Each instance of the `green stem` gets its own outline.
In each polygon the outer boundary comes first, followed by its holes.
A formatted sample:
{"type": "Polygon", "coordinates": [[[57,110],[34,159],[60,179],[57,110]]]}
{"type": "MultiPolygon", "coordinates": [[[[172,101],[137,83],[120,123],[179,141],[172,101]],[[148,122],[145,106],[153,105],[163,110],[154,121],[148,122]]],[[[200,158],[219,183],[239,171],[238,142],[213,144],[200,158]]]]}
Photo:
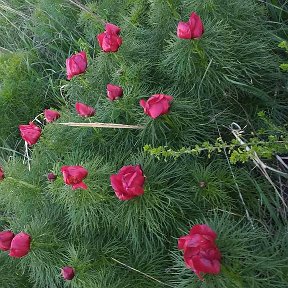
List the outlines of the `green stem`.
{"type": "Polygon", "coordinates": [[[23,186],[25,186],[29,188],[35,189],[36,190],[40,190],[39,188],[31,184],[21,180],[17,179],[14,178],[9,176],[10,177],[5,178],[6,180],[10,180],[19,184],[23,186]]]}
{"type": "Polygon", "coordinates": [[[52,249],[57,248],[61,247],[57,244],[53,243],[49,243],[37,242],[37,240],[32,242],[33,243],[32,245],[35,249],[35,247],[38,248],[54,248],[52,249]]]}

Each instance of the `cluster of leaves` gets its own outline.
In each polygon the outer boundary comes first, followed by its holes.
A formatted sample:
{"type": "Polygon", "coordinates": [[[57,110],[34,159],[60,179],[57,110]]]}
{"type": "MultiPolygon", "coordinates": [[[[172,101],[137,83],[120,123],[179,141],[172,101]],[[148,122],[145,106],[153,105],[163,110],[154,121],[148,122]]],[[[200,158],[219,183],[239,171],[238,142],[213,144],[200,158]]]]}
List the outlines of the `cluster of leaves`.
{"type": "MultiPolygon", "coordinates": [[[[285,52],[288,53],[288,42],[286,41],[281,41],[283,42],[279,43],[278,47],[281,48],[285,49],[285,52]]],[[[285,72],[287,72],[288,70],[288,64],[286,63],[284,63],[280,65],[280,68],[285,72]]]]}
{"type": "MultiPolygon", "coordinates": [[[[246,171],[245,167],[235,166],[231,174],[231,165],[220,155],[212,155],[212,146],[221,150],[225,144],[222,136],[211,146],[217,137],[222,126],[235,122],[253,129],[252,123],[257,122],[256,112],[264,108],[272,115],[284,115],[281,96],[274,92],[283,79],[273,47],[269,27],[266,23],[265,6],[254,1],[228,0],[190,1],[136,0],[119,0],[116,6],[114,0],[87,1],[41,0],[12,0],[11,5],[29,17],[29,22],[19,23],[25,33],[17,43],[34,49],[44,62],[42,67],[52,81],[51,89],[60,101],[61,117],[57,122],[45,125],[40,141],[32,148],[31,172],[21,157],[6,158],[2,163],[6,177],[0,185],[1,226],[16,232],[23,230],[32,236],[31,252],[24,258],[11,261],[3,253],[0,258],[5,268],[5,278],[0,277],[0,287],[72,287],[76,288],[163,287],[287,287],[287,281],[287,220],[278,196],[272,193],[269,184],[255,171],[246,171]],[[181,253],[177,249],[177,238],[182,235],[195,223],[208,223],[218,234],[217,242],[222,254],[222,271],[220,275],[206,275],[204,283],[196,282],[194,273],[185,267],[181,253]],[[127,201],[118,201],[110,185],[109,176],[117,172],[122,165],[140,164],[146,177],[143,196],[127,201]],[[150,119],[139,105],[139,100],[156,93],[170,94],[174,99],[169,114],[154,120],[150,119]],[[197,11],[203,20],[206,31],[203,37],[196,41],[183,41],[175,37],[178,20],[187,20],[191,11],[197,11]],[[111,22],[120,26],[123,44],[117,53],[102,53],[94,37],[103,31],[103,22],[111,22]],[[72,190],[64,184],[60,170],[63,165],[82,165],[90,172],[85,181],[89,190],[72,190]],[[70,53],[84,49],[88,55],[88,71],[84,74],[65,82],[64,63],[70,53]],[[176,162],[173,158],[159,159],[142,152],[145,144],[152,146],[172,147],[181,154],[181,147],[195,146],[197,157],[183,154],[176,162]],[[140,130],[70,127],[59,124],[58,122],[92,122],[139,124],[145,128],[140,130]],[[78,101],[94,106],[97,112],[93,118],[81,119],[76,115],[74,105],[78,101]],[[124,96],[118,101],[110,102],[105,95],[107,82],[123,86],[124,96]],[[67,265],[74,267],[77,275],[70,283],[64,283],[59,274],[60,268],[67,265]],[[59,177],[53,182],[47,181],[47,172],[52,172],[59,177]],[[210,150],[211,158],[198,153],[202,149],[210,150]],[[205,142],[201,147],[194,144],[205,142]]],[[[256,149],[272,153],[276,148],[269,137],[256,149]]],[[[12,50],[15,30],[10,27],[12,38],[2,45],[12,50]]],[[[234,148],[243,149],[233,141],[234,148]]]]}
{"type": "Polygon", "coordinates": [[[0,139],[0,144],[7,146],[12,145],[19,136],[18,131],[18,125],[33,119],[41,110],[43,106],[50,105],[51,101],[47,95],[45,80],[33,67],[33,65],[37,59],[35,55],[24,52],[16,52],[14,53],[5,53],[0,56],[0,81],[1,85],[0,92],[0,112],[1,116],[0,139]]]}

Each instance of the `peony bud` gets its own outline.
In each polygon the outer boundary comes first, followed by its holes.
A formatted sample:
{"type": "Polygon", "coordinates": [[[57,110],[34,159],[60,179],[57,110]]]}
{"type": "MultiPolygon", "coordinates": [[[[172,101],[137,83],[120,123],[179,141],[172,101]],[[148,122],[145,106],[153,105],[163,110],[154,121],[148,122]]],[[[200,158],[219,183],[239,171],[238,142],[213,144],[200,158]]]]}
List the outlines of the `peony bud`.
{"type": "Polygon", "coordinates": [[[107,97],[112,101],[113,101],[123,96],[123,90],[120,86],[109,84],[107,86],[107,97]]]}
{"type": "Polygon", "coordinates": [[[119,27],[115,25],[110,23],[106,23],[105,27],[105,31],[97,36],[97,38],[99,45],[104,52],[117,52],[119,48],[122,44],[122,39],[119,35],[119,34],[121,30],[119,27]]]}
{"type": "Polygon", "coordinates": [[[57,176],[56,174],[55,176],[55,174],[51,172],[52,173],[48,173],[47,176],[48,181],[53,182],[56,180],[57,176]]]}
{"type": "Polygon", "coordinates": [[[20,258],[28,254],[30,250],[31,236],[23,232],[21,232],[16,235],[15,236],[12,241],[11,244],[9,256],[17,258],[20,258]]]}
{"type": "Polygon", "coordinates": [[[85,72],[88,64],[87,61],[87,57],[85,51],[82,51],[66,59],[66,68],[67,78],[68,80],[72,79],[75,76],[81,74],[85,72]]]}
{"type": "Polygon", "coordinates": [[[78,101],[75,105],[75,108],[79,116],[84,117],[90,117],[95,115],[95,109],[92,107],[79,102],[78,101]]]}
{"type": "Polygon", "coordinates": [[[194,12],[192,12],[188,22],[182,22],[182,21],[178,23],[177,32],[177,34],[178,38],[183,39],[194,39],[199,38],[203,35],[204,31],[204,27],[201,18],[194,12]]]}
{"type": "Polygon", "coordinates": [[[72,267],[66,266],[62,268],[61,271],[62,277],[66,280],[71,280],[73,279],[75,275],[75,271],[72,267]]]}
{"type": "Polygon", "coordinates": [[[97,36],[97,38],[99,45],[105,53],[106,52],[117,52],[119,48],[122,44],[122,38],[116,34],[114,33],[103,32],[97,36]]]}
{"type": "Polygon", "coordinates": [[[181,237],[178,240],[178,249],[184,250],[184,259],[186,266],[192,270],[198,276],[200,280],[204,280],[201,274],[219,274],[221,269],[221,254],[215,242],[217,236],[216,232],[211,229],[208,225],[202,224],[204,225],[194,225],[191,229],[189,234],[181,237]]]}
{"type": "Polygon", "coordinates": [[[36,143],[40,137],[41,135],[41,128],[36,125],[32,122],[29,122],[29,125],[19,125],[19,129],[21,134],[22,139],[25,141],[30,145],[32,145],[36,143]]]}
{"type": "Polygon", "coordinates": [[[157,94],[153,95],[146,101],[142,99],[140,100],[140,104],[144,109],[144,113],[148,115],[152,118],[154,119],[169,112],[170,104],[170,103],[173,99],[173,97],[168,95],[160,94],[157,94]]]}
{"type": "Polygon", "coordinates": [[[105,31],[109,33],[113,33],[118,35],[120,33],[121,29],[117,26],[111,23],[106,23],[105,27],[105,31]]]}
{"type": "Polygon", "coordinates": [[[129,200],[133,198],[141,195],[145,192],[143,187],[145,179],[140,165],[135,165],[137,166],[128,165],[130,166],[125,166],[120,169],[118,173],[110,176],[111,185],[114,190],[117,197],[121,200],[129,200]]]}
{"type": "Polygon", "coordinates": [[[189,23],[183,22],[179,22],[177,29],[177,34],[178,38],[185,39],[192,39],[192,34],[191,29],[189,23]]]}
{"type": "Polygon", "coordinates": [[[1,231],[0,234],[0,250],[5,251],[9,250],[11,245],[11,242],[14,237],[14,233],[10,231],[1,231]]]}
{"type": "Polygon", "coordinates": [[[204,31],[204,27],[201,18],[194,12],[193,11],[189,19],[189,23],[191,28],[192,35],[192,39],[199,38],[203,35],[204,31]]]}
{"type": "Polygon", "coordinates": [[[56,120],[60,117],[60,113],[56,111],[48,109],[45,109],[44,112],[44,116],[46,120],[48,123],[52,122],[56,120]]]}
{"type": "Polygon", "coordinates": [[[68,185],[72,185],[72,189],[74,190],[80,188],[85,189],[85,191],[88,187],[87,186],[82,180],[86,178],[88,174],[88,171],[84,168],[81,166],[63,166],[61,169],[62,175],[63,173],[64,182],[68,185]]]}

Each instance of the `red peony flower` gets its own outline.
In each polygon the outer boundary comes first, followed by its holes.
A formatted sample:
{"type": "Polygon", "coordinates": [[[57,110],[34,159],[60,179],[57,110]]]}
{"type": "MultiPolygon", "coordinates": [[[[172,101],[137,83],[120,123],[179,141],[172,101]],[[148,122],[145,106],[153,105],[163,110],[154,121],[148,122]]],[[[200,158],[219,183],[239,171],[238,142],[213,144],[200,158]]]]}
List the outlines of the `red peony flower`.
{"type": "Polygon", "coordinates": [[[88,171],[84,168],[81,166],[63,166],[61,169],[62,175],[63,173],[64,182],[68,185],[72,185],[72,189],[74,190],[80,188],[84,189],[86,190],[88,188],[86,184],[81,181],[86,178],[88,174],[88,171]]]}
{"type": "Polygon", "coordinates": [[[111,185],[114,190],[117,197],[121,200],[129,200],[135,197],[142,195],[144,191],[143,187],[145,179],[143,175],[143,172],[140,165],[135,165],[137,166],[128,165],[130,166],[125,166],[120,169],[118,173],[110,176],[111,185]]]}
{"type": "Polygon", "coordinates": [[[61,271],[62,277],[66,280],[71,280],[73,279],[75,275],[75,271],[72,267],[66,266],[62,268],[61,271]]]}
{"type": "Polygon", "coordinates": [[[48,181],[53,182],[56,180],[57,177],[58,176],[53,173],[51,172],[47,174],[47,177],[48,181]]]}
{"type": "Polygon", "coordinates": [[[118,34],[120,33],[121,29],[117,26],[113,24],[109,23],[108,22],[105,26],[106,31],[98,35],[97,34],[97,38],[99,45],[104,52],[117,52],[119,48],[122,44],[122,39],[118,34]]]}
{"type": "Polygon", "coordinates": [[[2,167],[0,167],[0,181],[2,181],[5,177],[4,171],[2,167]]]}
{"type": "Polygon", "coordinates": [[[209,274],[219,274],[221,267],[220,261],[221,257],[221,254],[215,242],[217,235],[209,226],[204,224],[204,225],[194,225],[190,231],[189,235],[183,236],[178,239],[178,249],[184,250],[184,259],[186,266],[192,270],[198,276],[200,280],[204,280],[200,273],[209,274]]]}
{"type": "Polygon", "coordinates": [[[31,236],[23,232],[21,232],[16,235],[15,236],[12,241],[11,244],[9,256],[17,258],[20,258],[28,254],[30,250],[31,236]]]}
{"type": "Polygon", "coordinates": [[[68,80],[72,79],[75,76],[81,74],[85,72],[88,64],[87,61],[87,57],[85,51],[82,51],[66,59],[66,68],[67,78],[68,80]]]}
{"type": "Polygon", "coordinates": [[[11,242],[14,237],[14,233],[10,231],[1,231],[0,234],[0,250],[5,251],[9,250],[11,245],[11,242]]]}
{"type": "Polygon", "coordinates": [[[112,101],[116,100],[117,99],[122,96],[123,96],[123,90],[120,86],[109,84],[107,86],[107,97],[112,101]]]}
{"type": "Polygon", "coordinates": [[[21,134],[22,139],[28,143],[30,145],[32,145],[36,143],[40,137],[41,135],[41,128],[36,125],[32,122],[30,122],[29,125],[19,125],[19,129],[21,134]]]}
{"type": "Polygon", "coordinates": [[[194,12],[192,12],[188,22],[182,22],[182,21],[178,23],[177,32],[177,34],[178,38],[185,39],[194,39],[199,38],[203,35],[204,31],[204,27],[201,18],[194,12]]]}
{"type": "Polygon", "coordinates": [[[95,109],[92,107],[79,102],[78,101],[75,105],[75,108],[79,116],[84,117],[90,117],[95,115],[95,109]]]}
{"type": "Polygon", "coordinates": [[[46,120],[48,123],[52,122],[56,120],[60,117],[60,113],[56,111],[48,109],[45,109],[44,112],[44,116],[46,120]]]}
{"type": "Polygon", "coordinates": [[[173,99],[173,97],[168,95],[162,94],[156,94],[154,95],[153,95],[146,101],[142,99],[140,101],[140,105],[144,108],[144,112],[152,118],[154,119],[169,112],[170,104],[170,103],[173,99]]]}

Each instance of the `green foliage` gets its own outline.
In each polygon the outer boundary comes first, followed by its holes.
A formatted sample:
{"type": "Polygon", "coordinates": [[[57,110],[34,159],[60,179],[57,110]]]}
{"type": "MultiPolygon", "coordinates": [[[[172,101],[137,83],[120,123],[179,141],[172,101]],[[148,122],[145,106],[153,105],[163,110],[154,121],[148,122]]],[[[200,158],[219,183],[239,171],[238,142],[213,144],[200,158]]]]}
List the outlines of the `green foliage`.
{"type": "Polygon", "coordinates": [[[267,0],[266,3],[268,9],[270,13],[273,20],[275,21],[279,21],[279,24],[283,23],[284,25],[285,21],[287,25],[288,17],[288,10],[286,0],[267,0]]]}
{"type": "Polygon", "coordinates": [[[28,278],[27,280],[26,275],[23,275],[21,269],[20,270],[18,266],[15,266],[15,264],[12,260],[7,258],[7,256],[1,253],[0,256],[0,265],[1,279],[0,281],[1,287],[5,288],[14,287],[21,288],[28,287],[29,283],[28,278]]]}
{"type": "Polygon", "coordinates": [[[15,53],[5,53],[0,55],[0,112],[1,116],[0,139],[2,145],[6,142],[11,145],[15,141],[16,135],[18,138],[18,124],[25,124],[34,118],[37,114],[41,113],[43,108],[51,103],[49,97],[48,99],[45,81],[39,73],[33,67],[37,58],[32,53],[20,52],[15,53]]]}
{"type": "Polygon", "coordinates": [[[150,145],[144,145],[144,151],[159,158],[161,156],[165,158],[170,157],[177,158],[184,154],[188,154],[194,156],[199,156],[201,152],[205,152],[209,159],[212,153],[221,153],[227,149],[229,155],[230,163],[235,164],[238,162],[245,163],[255,158],[255,152],[261,158],[271,159],[276,153],[283,153],[287,150],[288,140],[281,137],[280,139],[276,136],[270,135],[267,141],[263,141],[256,137],[250,138],[248,142],[241,144],[236,140],[232,140],[229,144],[221,138],[219,138],[212,144],[206,141],[199,145],[197,144],[192,148],[188,148],[184,147],[178,150],[174,150],[170,148],[161,146],[155,148],[150,145]],[[249,150],[246,148],[249,147],[249,150]]]}
{"type": "MultiPolygon", "coordinates": [[[[288,53],[288,43],[287,41],[283,41],[279,43],[278,47],[281,48],[285,49],[285,52],[288,53]]],[[[287,72],[288,70],[288,64],[286,63],[284,63],[280,65],[280,67],[283,72],[287,72]]]]}
{"type": "Polygon", "coordinates": [[[230,129],[236,138],[231,140],[230,143],[224,141],[221,137],[217,138],[213,144],[207,141],[206,141],[201,144],[196,144],[193,148],[187,147],[183,147],[178,150],[174,150],[166,146],[153,147],[148,144],[143,147],[145,152],[158,158],[163,157],[166,159],[169,157],[176,159],[182,155],[189,154],[187,155],[198,156],[204,152],[205,152],[208,158],[210,158],[212,154],[227,152],[229,159],[232,164],[241,163],[245,163],[255,159],[255,155],[261,158],[270,159],[277,154],[282,154],[286,152],[288,147],[288,132],[285,126],[283,128],[276,125],[268,119],[264,112],[260,111],[257,115],[265,125],[258,132],[250,132],[253,136],[246,141],[242,135],[242,131],[234,130],[232,124],[230,129]]]}

